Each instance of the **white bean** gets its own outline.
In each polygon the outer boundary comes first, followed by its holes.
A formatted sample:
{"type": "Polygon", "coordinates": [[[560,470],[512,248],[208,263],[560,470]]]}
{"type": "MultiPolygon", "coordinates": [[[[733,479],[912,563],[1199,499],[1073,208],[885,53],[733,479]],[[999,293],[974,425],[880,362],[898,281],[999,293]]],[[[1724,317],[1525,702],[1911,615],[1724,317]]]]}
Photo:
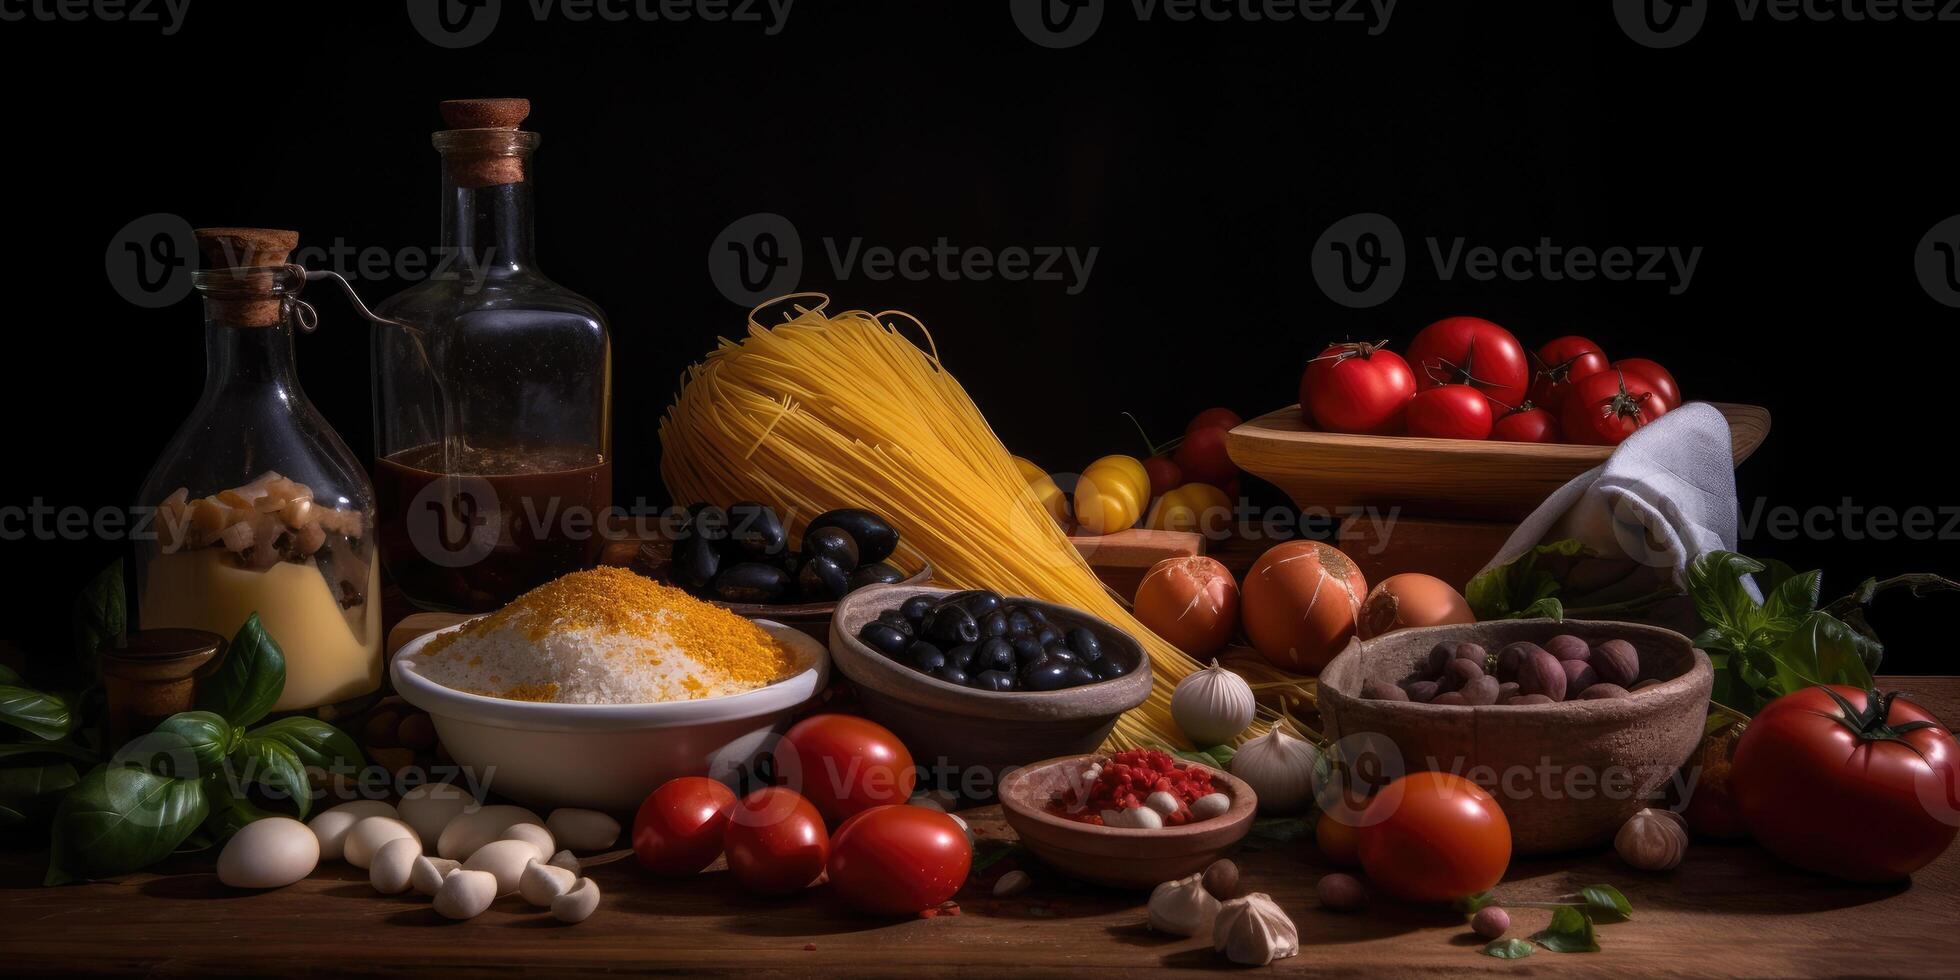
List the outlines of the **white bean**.
{"type": "Polygon", "coordinates": [[[467,860],[479,848],[490,842],[502,838],[506,830],[514,824],[523,823],[542,825],[543,821],[534,812],[522,807],[506,805],[490,805],[458,814],[443,829],[436,844],[439,856],[456,860],[467,860]]]}
{"type": "Polygon", "coordinates": [[[557,849],[551,832],[545,828],[534,824],[520,823],[507,827],[500,838],[504,840],[519,840],[531,844],[537,851],[537,860],[547,862],[557,849]]]}
{"type": "Polygon", "coordinates": [[[318,840],[321,860],[342,860],[345,838],[355,823],[370,816],[397,817],[396,808],[385,802],[370,800],[357,800],[334,807],[316,815],[307,824],[318,840]]]}
{"type": "Polygon", "coordinates": [[[561,808],[551,812],[545,826],[561,845],[569,850],[590,852],[602,850],[612,846],[618,840],[621,830],[620,823],[609,815],[595,810],[575,808],[561,808]]]}
{"type": "Polygon", "coordinates": [[[581,870],[579,862],[575,855],[569,850],[561,850],[551,858],[548,864],[577,874],[581,870]]]}
{"type": "Polygon", "coordinates": [[[414,829],[424,841],[436,841],[450,821],[461,814],[478,806],[477,800],[462,789],[450,783],[427,783],[404,792],[399,807],[399,817],[414,829]]]}
{"type": "Polygon", "coordinates": [[[367,869],[382,846],[395,839],[406,838],[416,840],[419,851],[420,841],[413,829],[400,820],[382,816],[365,817],[355,824],[347,834],[344,844],[344,858],[356,868],[367,869]]]}
{"type": "Polygon", "coordinates": [[[536,858],[536,847],[527,841],[515,840],[499,840],[483,845],[462,866],[464,870],[489,872],[495,877],[498,896],[517,892],[525,865],[536,858]]]}
{"type": "Polygon", "coordinates": [[[370,864],[370,883],[379,893],[388,895],[400,894],[409,888],[415,862],[422,857],[419,841],[411,837],[402,837],[388,840],[374,855],[370,864]]]}
{"type": "Polygon", "coordinates": [[[534,906],[546,908],[551,906],[553,899],[573,888],[578,878],[575,873],[533,860],[527,864],[520,879],[519,891],[524,900],[534,906]]]}
{"type": "Polygon", "coordinates": [[[413,864],[410,877],[411,886],[419,894],[426,896],[433,896],[439,892],[441,886],[447,875],[461,866],[458,862],[440,858],[434,858],[418,855],[413,864]]]}
{"type": "Polygon", "coordinates": [[[581,878],[571,890],[554,898],[551,903],[552,915],[560,921],[570,923],[579,923],[590,917],[600,904],[600,893],[596,882],[589,878],[581,878]]]}
{"type": "Polygon", "coordinates": [[[488,872],[459,869],[445,878],[433,901],[433,909],[444,917],[457,920],[471,919],[485,911],[497,897],[497,883],[494,875],[488,872]]]}

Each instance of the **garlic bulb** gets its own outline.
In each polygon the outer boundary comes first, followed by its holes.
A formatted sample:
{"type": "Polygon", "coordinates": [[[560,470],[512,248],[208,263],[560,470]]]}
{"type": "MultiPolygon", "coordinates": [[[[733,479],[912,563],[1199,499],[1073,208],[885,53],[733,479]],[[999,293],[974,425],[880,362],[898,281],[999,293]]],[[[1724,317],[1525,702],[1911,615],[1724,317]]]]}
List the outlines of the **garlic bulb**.
{"type": "Polygon", "coordinates": [[[1281,814],[1297,812],[1305,808],[1313,797],[1315,771],[1319,761],[1319,752],[1312,744],[1288,733],[1276,725],[1271,731],[1248,742],[1239,748],[1228,764],[1230,773],[1251,786],[1258,798],[1258,808],[1262,813],[1281,814]]]}
{"type": "Polygon", "coordinates": [[[1212,945],[1232,962],[1247,965],[1265,965],[1277,959],[1293,956],[1298,953],[1298,932],[1296,926],[1266,893],[1253,893],[1221,904],[1214,921],[1212,945]]]}
{"type": "Polygon", "coordinates": [[[1629,818],[1615,836],[1615,850],[1631,867],[1646,871],[1666,871],[1677,867],[1683,860],[1688,844],[1688,836],[1682,818],[1671,811],[1648,808],[1639,811],[1629,818]]]}
{"type": "Polygon", "coordinates": [[[1153,891],[1147,904],[1148,922],[1151,929],[1173,935],[1187,937],[1209,932],[1221,905],[1203,885],[1203,875],[1195,875],[1159,884],[1153,891]]]}
{"type": "Polygon", "coordinates": [[[1256,707],[1255,697],[1249,684],[1237,674],[1223,668],[1214,659],[1210,666],[1186,676],[1176,686],[1170,702],[1170,710],[1175,724],[1200,747],[1226,743],[1240,735],[1252,722],[1256,707]]]}

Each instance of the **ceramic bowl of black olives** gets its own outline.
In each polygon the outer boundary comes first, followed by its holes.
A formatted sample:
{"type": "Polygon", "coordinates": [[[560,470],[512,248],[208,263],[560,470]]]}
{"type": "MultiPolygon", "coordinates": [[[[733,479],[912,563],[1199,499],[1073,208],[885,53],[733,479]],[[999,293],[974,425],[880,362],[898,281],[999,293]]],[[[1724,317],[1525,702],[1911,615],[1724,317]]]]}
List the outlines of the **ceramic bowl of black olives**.
{"type": "Polygon", "coordinates": [[[744,616],[770,618],[827,642],[830,622],[839,599],[869,585],[922,584],[931,580],[931,567],[923,561],[898,557],[900,535],[886,520],[865,509],[841,509],[824,512],[810,522],[793,546],[785,523],[771,507],[755,502],[740,502],[724,507],[708,504],[691,505],[669,539],[646,542],[640,549],[637,565],[642,572],[744,616]]]}
{"type": "Polygon", "coordinates": [[[1095,750],[1121,713],[1143,702],[1151,689],[1149,657],[1139,642],[1113,625],[1078,609],[986,591],[895,585],[863,589],[842,600],[832,621],[830,641],[834,664],[852,683],[867,714],[899,735],[919,760],[995,770],[1061,755],[1095,750]]]}

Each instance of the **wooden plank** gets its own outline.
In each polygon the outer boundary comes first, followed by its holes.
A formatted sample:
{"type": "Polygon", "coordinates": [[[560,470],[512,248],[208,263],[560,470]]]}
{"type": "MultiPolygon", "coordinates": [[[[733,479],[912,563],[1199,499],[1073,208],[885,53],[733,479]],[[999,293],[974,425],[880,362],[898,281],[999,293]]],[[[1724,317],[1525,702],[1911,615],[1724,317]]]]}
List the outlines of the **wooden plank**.
{"type": "Polygon", "coordinates": [[[1170,558],[1200,555],[1205,553],[1205,538],[1197,533],[1134,528],[1102,536],[1079,535],[1070,537],[1071,542],[1103,582],[1127,602],[1133,598],[1144,577],[1157,562],[1170,558]]]}
{"type": "Polygon", "coordinates": [[[1470,579],[1494,556],[1515,530],[1514,524],[1404,517],[1387,524],[1356,516],[1343,520],[1334,543],[1358,565],[1370,586],[1389,576],[1405,572],[1421,572],[1441,578],[1461,591],[1470,579]]]}
{"type": "MultiPolygon", "coordinates": [[[[997,864],[959,897],[962,915],[894,922],[860,917],[838,908],[822,891],[777,900],[747,896],[721,871],[675,882],[650,878],[628,860],[591,870],[606,899],[592,920],[568,927],[508,896],[475,921],[452,924],[433,915],[426,898],[377,896],[359,871],[332,862],[298,885],[258,895],[231,891],[214,881],[208,856],[181,856],[157,871],[106,882],[51,889],[38,887],[42,855],[22,850],[0,856],[0,945],[10,975],[63,972],[175,975],[409,973],[431,969],[562,975],[636,971],[718,976],[983,977],[1113,971],[1136,976],[1167,976],[1226,965],[1201,942],[1153,935],[1143,926],[1142,895],[1075,886],[1036,863],[1024,863],[1038,884],[1020,897],[993,900],[985,885],[1020,859],[997,864]]],[[[1318,909],[1312,886],[1324,871],[1311,844],[1253,837],[1236,857],[1249,888],[1270,893],[1300,926],[1302,953],[1274,965],[1276,973],[1354,977],[1468,971],[1588,977],[1719,976],[1949,975],[1960,960],[1960,933],[1950,926],[1960,894],[1960,848],[1949,852],[1907,886],[1855,886],[1788,869],[1751,844],[1695,844],[1682,867],[1668,874],[1635,873],[1608,853],[1518,862],[1499,889],[1509,901],[1549,899],[1590,883],[1611,882],[1627,893],[1637,911],[1632,921],[1600,927],[1600,954],[1537,953],[1523,965],[1479,956],[1478,941],[1451,912],[1378,903],[1358,915],[1318,909]]],[[[1940,717],[1960,717],[1960,678],[1886,678],[1886,686],[1909,690],[1940,717]]],[[[979,835],[1000,841],[1012,837],[994,808],[967,814],[979,835]]],[[[1513,932],[1521,937],[1544,926],[1549,913],[1518,910],[1513,932]]]]}

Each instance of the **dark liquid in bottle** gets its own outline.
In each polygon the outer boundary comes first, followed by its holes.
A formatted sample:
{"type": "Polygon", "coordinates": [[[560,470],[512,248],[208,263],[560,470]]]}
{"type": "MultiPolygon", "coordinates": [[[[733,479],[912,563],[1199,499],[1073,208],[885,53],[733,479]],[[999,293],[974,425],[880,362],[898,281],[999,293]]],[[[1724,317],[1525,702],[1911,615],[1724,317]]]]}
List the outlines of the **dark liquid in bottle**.
{"type": "Polygon", "coordinates": [[[385,570],[414,604],[427,608],[461,611],[491,611],[552,578],[596,564],[604,545],[604,517],[611,504],[611,462],[590,448],[557,446],[469,447],[445,457],[440,445],[425,445],[379,460],[375,470],[380,552],[385,570]]]}

